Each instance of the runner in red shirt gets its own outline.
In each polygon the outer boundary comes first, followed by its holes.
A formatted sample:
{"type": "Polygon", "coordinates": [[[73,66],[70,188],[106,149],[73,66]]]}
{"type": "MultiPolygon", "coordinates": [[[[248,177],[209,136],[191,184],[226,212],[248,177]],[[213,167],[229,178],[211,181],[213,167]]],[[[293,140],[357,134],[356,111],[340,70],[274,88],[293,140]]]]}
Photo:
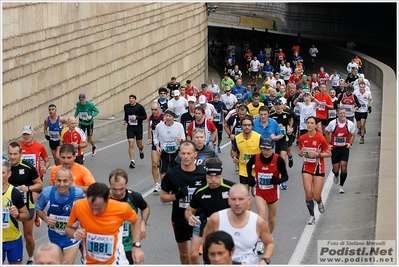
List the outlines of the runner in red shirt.
{"type": "Polygon", "coordinates": [[[315,221],[314,206],[313,198],[317,202],[320,213],[324,213],[324,205],[321,198],[321,194],[324,182],[325,170],[324,158],[331,157],[331,149],[323,135],[316,131],[317,123],[316,117],[311,116],[306,119],[306,124],[308,132],[300,136],[299,140],[298,153],[299,156],[304,158],[302,170],[302,179],[305,192],[306,204],[310,214],[307,224],[314,224],[315,221]]]}
{"type": "Polygon", "coordinates": [[[327,86],[325,83],[321,83],[319,89],[320,89],[320,93],[315,94],[314,98],[318,100],[319,101],[319,105],[316,109],[317,127],[317,131],[325,135],[325,129],[328,124],[327,120],[328,118],[328,114],[329,110],[333,109],[334,107],[331,97],[327,92],[327,86]]]}

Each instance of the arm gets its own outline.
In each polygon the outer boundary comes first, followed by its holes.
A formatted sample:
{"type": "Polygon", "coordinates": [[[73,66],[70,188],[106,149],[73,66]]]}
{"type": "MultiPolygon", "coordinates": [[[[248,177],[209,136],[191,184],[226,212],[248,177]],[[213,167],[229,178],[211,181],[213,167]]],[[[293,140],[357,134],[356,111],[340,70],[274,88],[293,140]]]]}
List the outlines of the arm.
{"type": "Polygon", "coordinates": [[[44,134],[46,137],[48,134],[48,128],[47,117],[44,121],[43,135],[44,134]]]}
{"type": "MultiPolygon", "coordinates": [[[[271,258],[274,252],[275,245],[268,226],[265,220],[258,216],[257,223],[257,231],[260,239],[261,239],[265,246],[265,251],[262,257],[263,258],[271,258]]],[[[263,260],[260,260],[259,264],[265,265],[267,263],[263,260]]]]}
{"type": "Polygon", "coordinates": [[[92,115],[90,116],[91,118],[89,119],[91,119],[96,116],[98,115],[99,111],[96,106],[92,103],[92,108],[91,106],[92,110],[92,115]]]}
{"type": "Polygon", "coordinates": [[[150,145],[152,141],[152,129],[150,125],[151,120],[148,118],[147,130],[148,136],[147,145],[150,145]]]}
{"type": "Polygon", "coordinates": [[[140,107],[140,112],[139,112],[140,114],[136,116],[136,119],[140,121],[143,121],[147,119],[147,115],[145,110],[143,106],[140,107]]]}
{"type": "MultiPolygon", "coordinates": [[[[133,245],[135,242],[139,242],[141,239],[141,222],[136,213],[136,219],[134,223],[131,223],[131,225],[133,240],[132,239],[133,245]]],[[[144,253],[141,248],[140,248],[133,246],[132,249],[132,257],[134,261],[135,264],[139,264],[145,260],[145,256],[144,253]]]]}
{"type": "Polygon", "coordinates": [[[192,208],[190,204],[186,209],[184,214],[185,218],[190,226],[194,226],[197,223],[197,219],[195,215],[197,210],[197,209],[192,208]]]}
{"type": "Polygon", "coordinates": [[[148,224],[147,222],[150,214],[150,208],[147,204],[147,207],[140,212],[141,214],[141,223],[140,236],[140,240],[146,238],[147,230],[146,228],[148,224]]]}

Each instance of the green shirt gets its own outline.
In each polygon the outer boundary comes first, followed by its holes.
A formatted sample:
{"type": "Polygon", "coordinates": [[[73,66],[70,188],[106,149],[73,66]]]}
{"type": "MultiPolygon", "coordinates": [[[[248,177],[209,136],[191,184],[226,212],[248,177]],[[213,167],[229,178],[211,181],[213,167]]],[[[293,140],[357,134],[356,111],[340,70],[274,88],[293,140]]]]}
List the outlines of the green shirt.
{"type": "Polygon", "coordinates": [[[76,103],[76,108],[74,116],[77,117],[75,116],[79,115],[79,123],[83,125],[89,125],[94,124],[94,118],[99,112],[99,111],[92,102],[88,101],[86,101],[85,105],[83,105],[79,102],[76,103]],[[85,118],[89,117],[87,116],[92,116],[91,120],[89,121],[88,122],[85,118]]]}
{"type": "Polygon", "coordinates": [[[234,81],[230,78],[226,79],[222,79],[221,84],[221,86],[225,92],[225,87],[228,86],[233,87],[235,85],[234,81]]]}

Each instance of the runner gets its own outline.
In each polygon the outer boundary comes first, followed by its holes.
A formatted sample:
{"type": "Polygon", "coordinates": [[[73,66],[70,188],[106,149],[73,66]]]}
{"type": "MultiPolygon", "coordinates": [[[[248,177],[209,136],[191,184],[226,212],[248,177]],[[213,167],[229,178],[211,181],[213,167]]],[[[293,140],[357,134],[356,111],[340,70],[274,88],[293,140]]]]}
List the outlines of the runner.
{"type": "Polygon", "coordinates": [[[221,153],[221,147],[220,147],[222,139],[224,120],[226,114],[227,114],[228,110],[225,104],[221,101],[220,100],[220,94],[218,93],[214,93],[213,96],[213,101],[209,102],[214,106],[217,113],[215,117],[213,119],[213,123],[217,129],[217,136],[218,142],[217,140],[217,145],[214,145],[214,146],[215,151],[217,147],[218,154],[219,153],[221,153]]]}
{"type": "Polygon", "coordinates": [[[53,243],[49,242],[43,244],[38,247],[35,253],[34,257],[35,261],[34,260],[34,265],[57,265],[66,264],[64,260],[63,259],[63,253],[60,247],[53,243]]]}
{"type": "Polygon", "coordinates": [[[24,235],[25,245],[28,255],[26,265],[33,265],[33,256],[35,248],[35,241],[33,235],[33,226],[35,215],[35,205],[32,196],[32,192],[38,192],[43,189],[43,184],[39,176],[35,167],[28,162],[22,159],[22,148],[19,143],[15,142],[11,142],[8,147],[8,156],[11,166],[11,170],[12,174],[9,178],[8,182],[15,187],[23,194],[24,202],[28,210],[29,214],[29,221],[22,221],[24,235]]]}
{"type": "Polygon", "coordinates": [[[63,125],[67,124],[67,121],[62,117],[58,115],[57,116],[56,109],[57,111],[56,105],[52,104],[50,104],[48,108],[49,112],[49,116],[44,120],[44,128],[43,132],[47,141],[49,141],[49,146],[51,150],[55,165],[59,165],[60,163],[59,155],[60,141],[60,137],[63,127],[63,125]]]}
{"type": "Polygon", "coordinates": [[[188,98],[188,109],[182,114],[181,119],[181,123],[183,126],[185,131],[185,135],[187,138],[188,129],[191,122],[195,120],[195,112],[196,102],[197,100],[195,96],[191,96],[189,97],[188,98]]]}
{"type": "Polygon", "coordinates": [[[197,154],[194,143],[186,140],[181,143],[179,153],[182,163],[171,169],[166,174],[161,185],[162,189],[160,199],[162,203],[170,202],[173,201],[172,214],[172,226],[179,251],[180,261],[183,264],[200,264],[199,253],[200,239],[192,239],[192,227],[189,225],[184,216],[185,209],[188,207],[193,194],[196,188],[202,187],[206,182],[205,175],[206,171],[203,167],[195,165],[195,159],[197,154]],[[191,239],[191,250],[189,253],[188,242],[186,242],[191,239]]]}
{"type": "Polygon", "coordinates": [[[136,164],[134,160],[134,142],[136,138],[136,143],[139,149],[140,158],[144,160],[144,154],[143,149],[144,147],[142,143],[143,131],[143,120],[147,119],[146,111],[142,105],[136,102],[137,97],[133,94],[129,94],[129,103],[124,105],[124,114],[125,112],[123,123],[124,127],[126,124],[127,126],[126,132],[129,145],[128,152],[130,159],[130,163],[129,168],[136,168],[136,164]]]}
{"type": "Polygon", "coordinates": [[[79,116],[79,129],[80,127],[84,133],[87,129],[87,138],[90,143],[91,143],[92,147],[92,157],[96,156],[97,151],[97,147],[94,140],[92,136],[93,135],[94,127],[94,117],[98,115],[99,111],[96,107],[92,102],[86,100],[86,98],[85,94],[81,93],[79,95],[79,100],[76,104],[76,109],[74,114],[74,118],[75,117],[79,116]]]}
{"type": "Polygon", "coordinates": [[[160,112],[160,107],[159,103],[154,101],[151,105],[151,109],[152,113],[147,119],[148,123],[148,130],[147,128],[148,138],[147,145],[151,145],[151,156],[152,166],[151,168],[152,174],[154,181],[154,188],[153,192],[155,193],[160,191],[160,185],[158,182],[159,170],[158,168],[160,156],[158,152],[156,151],[156,147],[153,140],[154,140],[154,136],[155,130],[157,125],[164,120],[164,114],[160,112]]]}
{"type": "MultiPolygon", "coordinates": [[[[223,179],[221,175],[222,173],[222,161],[218,158],[209,158],[206,163],[205,169],[206,171],[206,178],[207,184],[200,188],[197,188],[192,197],[190,204],[185,211],[185,218],[190,226],[194,227],[198,222],[196,215],[198,210],[201,210],[199,220],[201,222],[199,236],[198,238],[202,241],[202,234],[208,219],[213,213],[229,207],[228,202],[228,191],[234,183],[228,180],[223,179]]],[[[207,254],[205,250],[204,259],[204,263],[210,263],[206,256],[207,254]]]]}
{"type": "MultiPolygon", "coordinates": [[[[268,224],[270,231],[271,235],[276,225],[276,216],[278,205],[278,201],[280,197],[279,185],[287,181],[289,177],[286,168],[286,164],[283,158],[281,158],[278,154],[274,153],[274,141],[271,139],[262,137],[260,143],[261,153],[252,156],[246,165],[247,174],[250,174],[249,179],[249,185],[254,188],[255,201],[259,216],[269,223],[268,224]],[[251,175],[253,170],[255,171],[255,177],[251,175]],[[266,218],[266,208],[268,212],[268,214],[266,218]]],[[[264,253],[264,244],[259,239],[256,249],[259,255],[264,253]]]]}
{"type": "Polygon", "coordinates": [[[203,107],[199,106],[198,105],[195,109],[195,120],[190,123],[189,126],[187,136],[187,140],[192,140],[192,131],[197,128],[201,128],[205,130],[206,135],[206,139],[205,144],[210,147],[213,148],[215,144],[216,140],[216,134],[217,130],[215,126],[212,121],[205,118],[205,111],[203,107]]]}
{"type": "Polygon", "coordinates": [[[63,168],[68,168],[72,172],[73,178],[73,186],[81,188],[85,193],[89,185],[95,183],[94,177],[88,169],[84,166],[79,164],[75,164],[76,160],[75,161],[76,156],[74,147],[70,144],[63,144],[60,149],[61,164],[53,168],[50,173],[50,185],[55,185],[56,183],[55,176],[58,169],[63,168]]]}
{"type": "Polygon", "coordinates": [[[82,189],[72,186],[73,182],[72,172],[68,168],[62,167],[56,171],[55,178],[56,186],[49,186],[43,189],[37,200],[36,209],[37,214],[43,221],[47,223],[49,241],[58,245],[62,249],[64,257],[65,264],[73,265],[79,250],[80,241],[70,238],[65,235],[65,228],[70,215],[71,209],[77,199],[85,198],[85,195],[82,189]]]}
{"type": "Polygon", "coordinates": [[[306,92],[304,93],[300,93],[298,97],[294,100],[293,105],[298,107],[300,116],[299,114],[300,119],[299,128],[299,135],[303,135],[304,134],[308,131],[306,123],[307,118],[311,116],[316,116],[316,109],[319,104],[318,100],[313,97],[310,93],[306,92]],[[305,102],[299,102],[302,98],[305,102]]]}
{"type": "MultiPolygon", "coordinates": [[[[115,169],[109,174],[110,194],[110,198],[122,202],[127,202],[134,211],[138,214],[138,208],[141,212],[141,223],[140,240],[146,238],[147,232],[148,219],[150,214],[150,208],[149,206],[140,193],[127,189],[128,181],[128,175],[126,171],[122,169],[115,169]]],[[[134,264],[132,256],[132,242],[133,238],[131,226],[129,222],[123,222],[123,242],[125,253],[130,265],[134,264]]]]}
{"type": "Polygon", "coordinates": [[[132,224],[133,240],[132,258],[137,265],[144,261],[145,257],[140,245],[140,227],[141,223],[135,211],[126,203],[120,202],[109,198],[109,190],[106,184],[102,183],[95,183],[90,185],[87,191],[87,198],[76,201],[72,208],[66,228],[66,233],[68,237],[78,240],[82,240],[84,260],[83,264],[128,265],[128,261],[126,258],[122,238],[123,224],[126,220],[132,224]],[[73,226],[77,221],[80,225],[80,228],[73,226]]]}
{"type": "Polygon", "coordinates": [[[351,120],[353,123],[355,118],[355,113],[361,106],[360,102],[355,94],[353,94],[354,89],[352,85],[348,85],[345,92],[338,96],[338,99],[339,107],[343,107],[346,109],[346,113],[347,119],[351,120]]]}
{"type": "Polygon", "coordinates": [[[265,220],[253,212],[248,210],[251,202],[251,199],[245,186],[241,184],[234,184],[229,192],[229,198],[228,200],[230,208],[215,212],[209,219],[203,236],[205,240],[210,233],[222,230],[226,232],[232,236],[236,248],[232,260],[244,264],[256,265],[261,264],[270,264],[270,259],[273,254],[275,245],[268,226],[265,220]],[[260,261],[255,251],[255,247],[259,237],[265,245],[265,250],[260,261]]]}
{"type": "MultiPolygon", "coordinates": [[[[32,126],[24,126],[22,131],[23,139],[20,143],[22,150],[22,159],[28,162],[34,166],[38,172],[39,176],[43,183],[43,177],[45,173],[46,175],[47,170],[50,166],[50,161],[46,150],[44,146],[40,143],[34,140],[35,135],[34,130],[32,126]],[[44,166],[41,166],[40,158],[44,161],[44,166]]],[[[41,191],[37,192],[32,192],[33,202],[36,203],[37,198],[41,191]]],[[[34,224],[38,227],[40,226],[41,222],[40,218],[36,216],[34,224]]]]}
{"type": "Polygon", "coordinates": [[[359,143],[364,145],[364,136],[366,132],[366,121],[368,116],[369,115],[367,114],[372,112],[373,99],[371,93],[371,91],[366,91],[365,87],[366,87],[365,83],[361,82],[359,85],[359,90],[354,92],[356,93],[354,94],[359,101],[360,105],[360,108],[355,111],[355,117],[357,125],[358,130],[359,128],[360,134],[360,139],[359,143]]]}
{"type": "Polygon", "coordinates": [[[320,89],[320,93],[315,94],[314,98],[318,100],[319,101],[319,105],[317,106],[316,113],[316,117],[318,121],[317,126],[317,131],[318,131],[324,135],[325,135],[325,128],[327,125],[328,114],[329,110],[333,109],[334,107],[332,100],[330,96],[327,92],[327,85],[324,83],[322,83],[319,88],[320,89]]]}
{"type": "MultiPolygon", "coordinates": [[[[173,104],[169,101],[167,97],[168,89],[162,87],[158,89],[158,93],[159,97],[156,101],[159,103],[161,109],[161,113],[164,114],[164,113],[167,109],[171,109],[173,108],[173,104]]],[[[173,92],[172,90],[171,95],[173,92]]],[[[129,101],[130,103],[130,98],[129,101]]],[[[171,98],[173,98],[172,96],[171,98]]]]}
{"type": "Polygon", "coordinates": [[[337,184],[340,180],[339,190],[340,195],[345,192],[343,186],[346,180],[347,176],[347,168],[349,156],[349,153],[355,138],[355,124],[346,118],[346,109],[342,107],[338,109],[338,118],[330,122],[326,128],[327,133],[326,138],[329,143],[332,153],[331,162],[332,160],[332,171],[334,174],[334,183],[337,184]],[[339,174],[340,170],[342,172],[339,174]]]}
{"type": "Polygon", "coordinates": [[[69,117],[67,123],[68,127],[63,129],[62,133],[61,131],[60,143],[61,147],[64,144],[70,144],[74,147],[76,154],[75,162],[76,162],[82,165],[84,164],[84,150],[88,145],[87,141],[86,140],[86,135],[83,130],[77,127],[76,126],[76,118],[74,117],[69,117]]]}
{"type": "Polygon", "coordinates": [[[6,259],[7,258],[9,264],[22,264],[23,252],[23,245],[22,234],[19,225],[19,221],[29,221],[29,213],[26,206],[25,207],[23,196],[20,191],[8,182],[8,180],[11,175],[11,164],[7,161],[3,160],[2,163],[2,231],[2,260],[3,266],[6,259]]]}
{"type": "Polygon", "coordinates": [[[158,155],[160,155],[160,172],[161,182],[164,177],[167,171],[176,165],[175,160],[178,153],[179,146],[182,141],[185,140],[185,133],[182,125],[178,122],[174,121],[175,113],[171,110],[166,110],[164,117],[164,122],[160,122],[156,127],[154,135],[154,142],[158,155]]]}
{"type": "Polygon", "coordinates": [[[306,119],[306,124],[308,132],[300,136],[299,140],[298,153],[299,156],[304,158],[302,170],[302,177],[305,194],[306,204],[310,214],[307,224],[314,224],[315,220],[314,207],[313,199],[317,202],[320,213],[324,213],[324,205],[322,201],[321,194],[324,182],[325,171],[324,158],[331,157],[331,150],[323,135],[316,131],[317,123],[316,117],[311,116],[306,119]]]}

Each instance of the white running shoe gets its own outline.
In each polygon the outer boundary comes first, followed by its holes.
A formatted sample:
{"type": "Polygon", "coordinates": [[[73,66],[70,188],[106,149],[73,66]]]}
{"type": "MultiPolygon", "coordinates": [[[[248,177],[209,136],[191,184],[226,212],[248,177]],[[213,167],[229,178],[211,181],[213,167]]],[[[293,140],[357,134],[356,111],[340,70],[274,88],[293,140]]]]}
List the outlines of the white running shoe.
{"type": "Polygon", "coordinates": [[[339,186],[339,194],[341,194],[345,193],[343,186],[339,186]]]}
{"type": "Polygon", "coordinates": [[[314,216],[310,216],[308,220],[307,219],[307,224],[310,225],[314,224],[315,222],[315,217],[314,216]]]}

